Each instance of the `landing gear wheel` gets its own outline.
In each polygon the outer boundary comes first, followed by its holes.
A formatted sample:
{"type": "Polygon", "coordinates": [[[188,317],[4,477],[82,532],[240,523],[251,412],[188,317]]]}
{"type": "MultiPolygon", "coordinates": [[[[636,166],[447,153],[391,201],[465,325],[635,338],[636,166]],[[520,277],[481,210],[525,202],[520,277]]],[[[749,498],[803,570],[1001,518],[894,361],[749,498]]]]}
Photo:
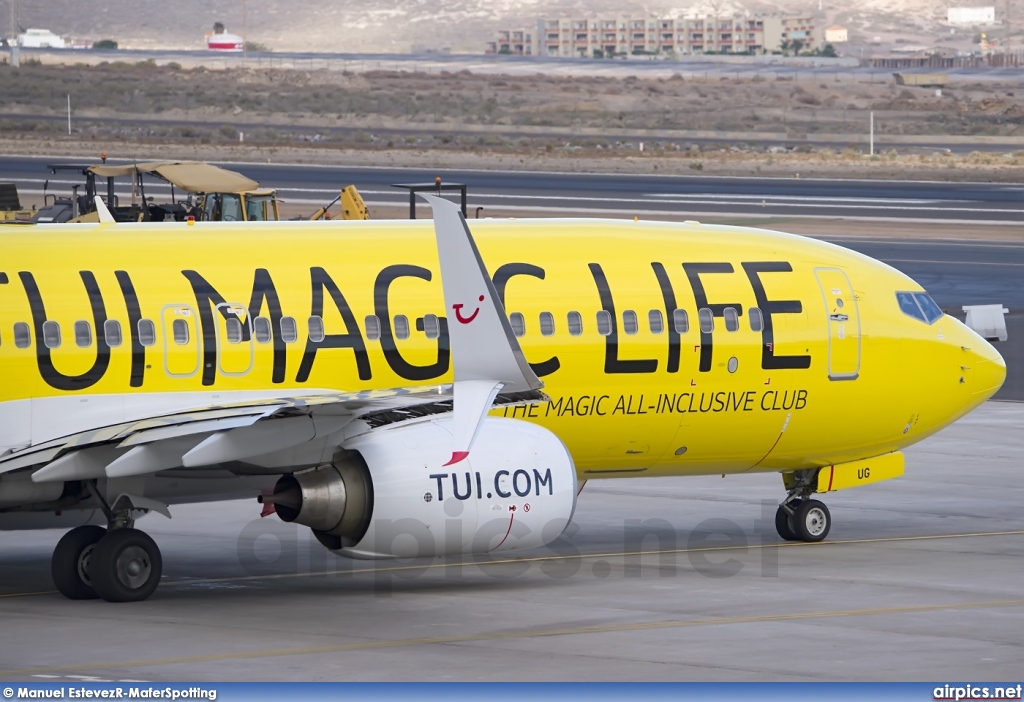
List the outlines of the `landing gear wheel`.
{"type": "Polygon", "coordinates": [[[68,599],[76,600],[95,599],[97,595],[91,582],[90,572],[91,558],[95,546],[107,533],[106,529],[95,525],[86,525],[74,528],[63,536],[55,547],[51,561],[51,575],[57,590],[68,599]]]}
{"type": "Polygon", "coordinates": [[[829,511],[825,504],[817,500],[805,500],[795,509],[791,523],[792,528],[798,539],[808,542],[818,542],[823,540],[829,532],[831,524],[831,519],[829,511]]]}
{"type": "MultiPolygon", "coordinates": [[[[782,505],[779,505],[775,518],[775,526],[778,534],[783,540],[790,541],[795,541],[800,539],[793,529],[791,522],[791,516],[782,505]]],[[[799,507],[800,501],[792,502],[790,506],[794,510],[799,507]]]]}
{"type": "Polygon", "coordinates": [[[156,543],[144,532],[131,528],[110,530],[95,546],[90,561],[90,574],[96,594],[110,602],[129,602],[146,600],[156,590],[162,574],[162,558],[156,543]]]}

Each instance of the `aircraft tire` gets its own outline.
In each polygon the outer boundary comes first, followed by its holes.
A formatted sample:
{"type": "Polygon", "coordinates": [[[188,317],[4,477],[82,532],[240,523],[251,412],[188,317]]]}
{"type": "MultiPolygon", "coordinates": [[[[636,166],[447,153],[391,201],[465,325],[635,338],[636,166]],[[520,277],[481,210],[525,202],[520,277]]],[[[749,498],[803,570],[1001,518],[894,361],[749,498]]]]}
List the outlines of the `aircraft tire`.
{"type": "Polygon", "coordinates": [[[162,559],[159,549],[153,539],[145,533],[135,529],[124,528],[110,531],[96,545],[90,561],[90,574],[95,592],[107,602],[132,602],[145,600],[153,594],[159,584],[162,572],[162,559]]]}
{"type": "MultiPolygon", "coordinates": [[[[800,540],[792,527],[790,514],[780,505],[776,513],[775,520],[775,526],[778,534],[783,540],[790,541],[800,540]]],[[[795,504],[799,508],[799,501],[795,504]]]]}
{"type": "Polygon", "coordinates": [[[95,546],[107,533],[106,529],[96,525],[83,525],[70,530],[60,539],[54,550],[51,561],[51,575],[57,590],[68,599],[77,600],[94,599],[98,596],[91,583],[90,570],[91,557],[95,546]]]}
{"type": "Polygon", "coordinates": [[[828,509],[825,504],[817,500],[805,500],[796,508],[792,518],[792,527],[798,539],[807,542],[820,542],[827,536],[831,526],[831,517],[828,509]]]}

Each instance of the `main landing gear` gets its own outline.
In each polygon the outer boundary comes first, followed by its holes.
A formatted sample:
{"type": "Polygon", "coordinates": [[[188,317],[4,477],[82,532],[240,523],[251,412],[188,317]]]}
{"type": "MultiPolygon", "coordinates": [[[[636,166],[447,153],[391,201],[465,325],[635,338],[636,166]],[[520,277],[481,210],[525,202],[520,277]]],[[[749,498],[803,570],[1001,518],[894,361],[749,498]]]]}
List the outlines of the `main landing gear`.
{"type": "Polygon", "coordinates": [[[779,505],[775,518],[776,530],[781,538],[788,541],[821,542],[828,535],[831,525],[831,515],[825,504],[818,500],[810,499],[817,477],[817,471],[798,471],[784,477],[789,493],[786,499],[779,505]]]}
{"type": "Polygon", "coordinates": [[[63,536],[54,550],[51,562],[51,573],[58,591],[67,598],[76,600],[101,598],[110,602],[128,602],[145,600],[157,589],[162,573],[162,558],[156,543],[145,533],[134,528],[131,502],[123,497],[111,508],[93,487],[92,492],[99,500],[108,519],[108,529],[92,525],[76,527],[63,536]]]}

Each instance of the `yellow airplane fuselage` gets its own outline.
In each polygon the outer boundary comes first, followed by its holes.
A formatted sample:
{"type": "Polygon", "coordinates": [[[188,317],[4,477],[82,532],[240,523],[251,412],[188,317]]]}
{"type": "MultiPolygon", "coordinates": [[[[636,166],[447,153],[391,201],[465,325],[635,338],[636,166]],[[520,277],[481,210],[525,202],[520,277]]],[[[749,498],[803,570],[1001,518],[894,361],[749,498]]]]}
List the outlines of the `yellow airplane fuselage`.
{"type": "MultiPolygon", "coordinates": [[[[474,221],[472,232],[509,315],[522,315],[521,345],[551,401],[493,410],[492,414],[538,423],[556,434],[570,450],[580,478],[784,471],[846,463],[899,450],[944,427],[992,395],[1002,382],[1006,367],[989,344],[948,315],[929,323],[902,312],[896,294],[922,290],[904,274],[865,256],[815,240],[759,230],[702,225],[596,220],[474,221]],[[709,313],[714,328],[700,326],[709,313]]],[[[121,421],[264,394],[408,387],[451,382],[438,258],[430,221],[321,223],[96,225],[8,228],[0,232],[0,452],[121,421]]]]}

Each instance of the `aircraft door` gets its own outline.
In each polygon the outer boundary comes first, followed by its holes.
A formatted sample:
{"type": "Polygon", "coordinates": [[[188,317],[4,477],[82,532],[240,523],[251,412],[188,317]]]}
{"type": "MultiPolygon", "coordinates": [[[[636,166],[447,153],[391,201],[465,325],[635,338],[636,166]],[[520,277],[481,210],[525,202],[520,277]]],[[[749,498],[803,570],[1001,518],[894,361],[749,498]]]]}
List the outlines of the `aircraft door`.
{"type": "Polygon", "coordinates": [[[843,270],[836,268],[816,268],[815,273],[823,297],[829,333],[828,374],[830,380],[853,380],[858,377],[860,361],[860,325],[856,299],[849,279],[843,270]]]}
{"type": "Polygon", "coordinates": [[[173,377],[190,377],[198,372],[200,364],[200,340],[197,315],[191,306],[183,304],[164,305],[161,314],[161,327],[163,339],[164,364],[166,373],[173,377]]]}
{"type": "Polygon", "coordinates": [[[253,338],[251,324],[246,306],[238,303],[222,303],[216,306],[215,314],[218,367],[220,373],[226,376],[238,376],[247,374],[253,366],[254,356],[253,338]]]}

